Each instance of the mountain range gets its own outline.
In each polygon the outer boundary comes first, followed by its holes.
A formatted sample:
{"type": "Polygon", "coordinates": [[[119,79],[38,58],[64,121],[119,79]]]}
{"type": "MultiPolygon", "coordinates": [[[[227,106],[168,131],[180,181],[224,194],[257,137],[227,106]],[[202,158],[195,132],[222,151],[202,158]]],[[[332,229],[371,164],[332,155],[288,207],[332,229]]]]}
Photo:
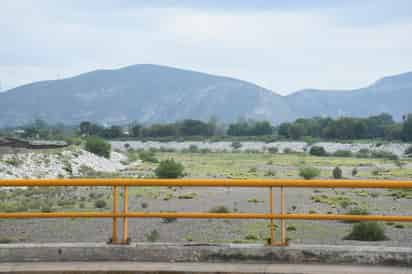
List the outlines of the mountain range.
{"type": "Polygon", "coordinates": [[[62,122],[66,124],[75,124],[85,120],[108,124],[120,124],[135,121],[143,123],[170,122],[188,118],[206,120],[214,117],[221,121],[230,122],[242,118],[261,120],[268,120],[275,124],[296,119],[301,117],[328,116],[332,117],[347,116],[363,117],[384,112],[392,114],[397,121],[406,113],[412,112],[412,72],[383,78],[369,86],[354,90],[303,90],[284,96],[249,82],[236,79],[158,65],[140,64],[113,70],[98,70],[82,74],[74,77],[56,80],[36,82],[11,89],[0,94],[0,126],[14,126],[24,124],[36,118],[40,118],[52,123],[62,122]]]}

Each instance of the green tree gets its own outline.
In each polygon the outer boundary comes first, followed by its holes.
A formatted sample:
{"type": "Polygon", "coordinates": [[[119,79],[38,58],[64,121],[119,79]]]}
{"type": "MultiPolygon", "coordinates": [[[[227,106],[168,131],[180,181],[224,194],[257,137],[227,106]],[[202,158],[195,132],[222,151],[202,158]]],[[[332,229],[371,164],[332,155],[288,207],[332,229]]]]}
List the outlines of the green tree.
{"type": "Polygon", "coordinates": [[[156,168],[155,173],[158,178],[179,178],[184,176],[184,168],[182,164],[177,162],[173,159],[168,159],[160,162],[158,167],[156,168]]]}
{"type": "Polygon", "coordinates": [[[409,114],[403,123],[402,133],[402,137],[404,141],[411,142],[412,140],[412,114],[409,114]]]}
{"type": "Polygon", "coordinates": [[[279,125],[278,130],[278,135],[286,138],[289,138],[289,129],[290,123],[283,123],[279,125]]]}
{"type": "Polygon", "coordinates": [[[98,137],[93,136],[86,139],[85,149],[90,152],[99,156],[105,157],[106,158],[110,158],[111,146],[109,143],[102,139],[98,137]]]}
{"type": "Polygon", "coordinates": [[[142,126],[140,124],[134,123],[130,126],[129,130],[129,134],[134,137],[140,137],[141,132],[142,128],[142,126]]]}
{"type": "Polygon", "coordinates": [[[305,129],[303,124],[299,123],[294,123],[290,125],[288,129],[288,136],[293,139],[295,140],[299,139],[305,135],[305,129]]]}
{"type": "Polygon", "coordinates": [[[209,136],[212,134],[212,130],[210,129],[209,124],[205,123],[204,122],[199,120],[188,119],[186,120],[185,120],[180,124],[179,131],[182,136],[209,136]]]}
{"type": "Polygon", "coordinates": [[[118,126],[114,125],[112,126],[104,129],[102,135],[103,135],[102,137],[108,138],[110,139],[114,138],[118,138],[122,136],[123,136],[123,131],[121,126],[118,126]]]}

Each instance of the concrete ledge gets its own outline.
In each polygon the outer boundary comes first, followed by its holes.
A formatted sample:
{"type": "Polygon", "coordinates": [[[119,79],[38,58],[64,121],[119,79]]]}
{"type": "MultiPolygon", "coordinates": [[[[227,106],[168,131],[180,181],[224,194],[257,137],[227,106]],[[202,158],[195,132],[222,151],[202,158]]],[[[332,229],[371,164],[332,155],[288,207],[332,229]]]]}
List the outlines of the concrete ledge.
{"type": "Polygon", "coordinates": [[[293,245],[286,247],[274,247],[251,244],[220,244],[216,245],[192,244],[144,243],[134,243],[128,246],[109,245],[102,243],[49,243],[45,244],[0,244],[0,262],[6,263],[15,262],[35,262],[112,261],[147,262],[161,262],[208,263],[212,262],[251,263],[256,263],[335,264],[368,265],[412,266],[412,248],[406,247],[360,246],[305,245],[293,245]]]}
{"type": "Polygon", "coordinates": [[[354,266],[332,265],[326,265],[278,264],[250,264],[192,263],[153,263],[119,262],[114,261],[112,262],[80,262],[42,263],[0,263],[0,273],[27,274],[37,273],[46,274],[93,274],[99,273],[106,274],[133,274],[224,274],[321,274],[331,273],[335,274],[356,274],[360,273],[365,274],[401,274],[412,273],[412,269],[404,267],[372,266],[354,266]]]}

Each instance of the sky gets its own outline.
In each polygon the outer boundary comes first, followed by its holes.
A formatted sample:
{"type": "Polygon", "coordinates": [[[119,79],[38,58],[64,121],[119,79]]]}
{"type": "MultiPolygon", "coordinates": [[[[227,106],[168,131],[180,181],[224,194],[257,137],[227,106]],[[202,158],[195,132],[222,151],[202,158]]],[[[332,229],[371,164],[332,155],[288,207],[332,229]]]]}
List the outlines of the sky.
{"type": "Polygon", "coordinates": [[[87,0],[56,1],[50,0],[1,0],[0,5],[0,82],[2,91],[30,82],[68,77],[96,69],[113,69],[134,64],[155,64],[171,66],[237,78],[255,83],[280,94],[286,94],[306,88],[333,89],[351,89],[367,86],[379,78],[412,70],[412,0],[329,0],[299,1],[241,0],[209,1],[193,0],[181,1],[87,0]]]}

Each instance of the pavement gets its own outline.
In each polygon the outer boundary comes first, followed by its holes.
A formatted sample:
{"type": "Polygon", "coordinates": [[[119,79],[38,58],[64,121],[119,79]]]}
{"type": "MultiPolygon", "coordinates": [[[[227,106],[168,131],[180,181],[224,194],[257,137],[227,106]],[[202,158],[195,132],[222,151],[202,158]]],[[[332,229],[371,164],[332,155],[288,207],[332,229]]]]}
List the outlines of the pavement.
{"type": "Polygon", "coordinates": [[[379,274],[383,273],[398,274],[412,273],[412,267],[367,266],[333,265],[299,264],[244,264],[214,263],[161,263],[139,262],[125,262],[113,261],[111,262],[70,262],[48,263],[41,262],[19,263],[0,263],[0,273],[22,273],[20,274],[37,273],[47,274],[56,273],[72,274],[87,273],[142,273],[146,274],[175,273],[186,273],[188,274],[203,273],[223,274],[221,273],[241,274],[263,273],[276,274],[324,274],[328,273],[339,274],[362,273],[363,274],[379,274]]]}

